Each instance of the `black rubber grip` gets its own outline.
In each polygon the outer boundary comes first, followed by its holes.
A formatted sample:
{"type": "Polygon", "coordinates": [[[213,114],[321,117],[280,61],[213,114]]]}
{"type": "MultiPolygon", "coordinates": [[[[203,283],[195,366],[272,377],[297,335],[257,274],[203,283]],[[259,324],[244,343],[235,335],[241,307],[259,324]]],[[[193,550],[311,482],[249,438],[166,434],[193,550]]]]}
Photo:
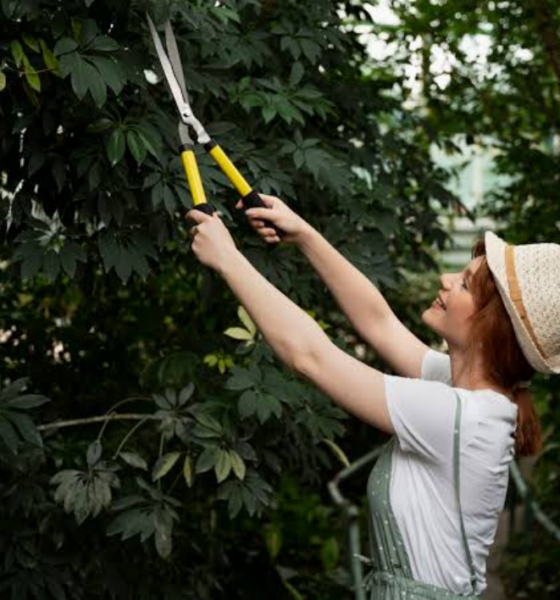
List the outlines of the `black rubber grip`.
{"type": "MultiPolygon", "coordinates": [[[[257,192],[253,189],[251,192],[242,198],[244,210],[251,208],[267,208],[257,192]]],[[[281,240],[284,235],[284,232],[274,224],[268,220],[264,220],[264,224],[268,227],[273,229],[281,240]]]]}
{"type": "Polygon", "coordinates": [[[209,153],[217,144],[213,139],[210,139],[210,141],[204,144],[203,147],[205,150],[205,151],[209,153]]]}
{"type": "Polygon", "coordinates": [[[199,204],[194,206],[193,208],[202,212],[206,214],[210,215],[214,214],[215,210],[209,203],[202,203],[204,204],[199,204]]]}

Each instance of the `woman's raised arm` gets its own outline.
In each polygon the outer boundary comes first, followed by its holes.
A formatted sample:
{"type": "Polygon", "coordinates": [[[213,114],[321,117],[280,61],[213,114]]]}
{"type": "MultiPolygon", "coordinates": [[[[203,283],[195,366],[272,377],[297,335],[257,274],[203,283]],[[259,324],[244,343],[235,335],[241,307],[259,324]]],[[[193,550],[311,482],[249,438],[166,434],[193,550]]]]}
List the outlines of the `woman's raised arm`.
{"type": "Polygon", "coordinates": [[[247,311],[268,343],[283,362],[315,384],[344,409],[366,422],[388,433],[393,431],[386,405],[383,374],[343,352],[332,342],[313,319],[263,277],[236,248],[227,230],[217,215],[210,216],[194,210],[188,216],[199,224],[194,229],[193,250],[202,263],[216,270],[222,277],[247,311]]]}
{"type": "Polygon", "coordinates": [[[287,233],[286,240],[298,246],[326,285],[358,334],[400,375],[410,377],[420,377],[422,363],[428,347],[407,328],[394,313],[381,293],[369,279],[355,267],[320,234],[279,199],[271,196],[260,195],[268,208],[250,209],[247,213],[251,222],[262,238],[271,243],[279,241],[274,230],[265,227],[262,221],[265,217],[287,233]]]}

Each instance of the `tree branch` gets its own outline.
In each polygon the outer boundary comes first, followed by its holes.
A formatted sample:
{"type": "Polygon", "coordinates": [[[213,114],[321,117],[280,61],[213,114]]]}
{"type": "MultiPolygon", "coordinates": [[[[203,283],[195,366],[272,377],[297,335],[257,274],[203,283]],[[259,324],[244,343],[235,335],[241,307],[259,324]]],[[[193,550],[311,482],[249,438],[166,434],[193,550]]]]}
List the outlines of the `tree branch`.
{"type": "Polygon", "coordinates": [[[159,418],[154,415],[135,413],[130,413],[126,414],[113,414],[77,419],[56,422],[40,425],[36,429],[42,431],[85,425],[116,420],[136,420],[151,419],[156,420],[159,418]]]}

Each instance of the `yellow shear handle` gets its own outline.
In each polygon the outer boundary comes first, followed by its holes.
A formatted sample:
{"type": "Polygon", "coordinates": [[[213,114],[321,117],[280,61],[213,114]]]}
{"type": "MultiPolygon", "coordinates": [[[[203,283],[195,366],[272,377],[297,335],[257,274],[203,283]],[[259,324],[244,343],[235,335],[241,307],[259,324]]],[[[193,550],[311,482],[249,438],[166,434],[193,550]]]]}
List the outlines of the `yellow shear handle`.
{"type": "Polygon", "coordinates": [[[182,161],[189,185],[194,204],[195,206],[207,203],[206,197],[196,159],[195,155],[192,149],[182,151],[181,155],[182,161]]]}
{"type": "Polygon", "coordinates": [[[209,150],[210,154],[231,182],[242,197],[246,196],[252,192],[252,188],[237,169],[222,149],[217,145],[209,150]]]}

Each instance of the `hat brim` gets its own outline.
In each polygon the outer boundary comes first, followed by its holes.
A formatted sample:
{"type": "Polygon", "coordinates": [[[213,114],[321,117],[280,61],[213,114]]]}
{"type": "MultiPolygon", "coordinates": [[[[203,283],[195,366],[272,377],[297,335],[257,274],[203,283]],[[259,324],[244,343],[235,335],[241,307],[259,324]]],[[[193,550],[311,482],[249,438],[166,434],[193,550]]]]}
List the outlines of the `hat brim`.
{"type": "Polygon", "coordinates": [[[492,232],[486,232],[485,237],[485,243],[486,255],[489,267],[493,275],[501,297],[512,322],[517,339],[524,354],[528,361],[535,370],[539,372],[548,374],[555,373],[560,373],[560,365],[552,365],[545,360],[532,339],[530,334],[518,313],[510,296],[505,260],[505,253],[506,243],[492,232]]]}

